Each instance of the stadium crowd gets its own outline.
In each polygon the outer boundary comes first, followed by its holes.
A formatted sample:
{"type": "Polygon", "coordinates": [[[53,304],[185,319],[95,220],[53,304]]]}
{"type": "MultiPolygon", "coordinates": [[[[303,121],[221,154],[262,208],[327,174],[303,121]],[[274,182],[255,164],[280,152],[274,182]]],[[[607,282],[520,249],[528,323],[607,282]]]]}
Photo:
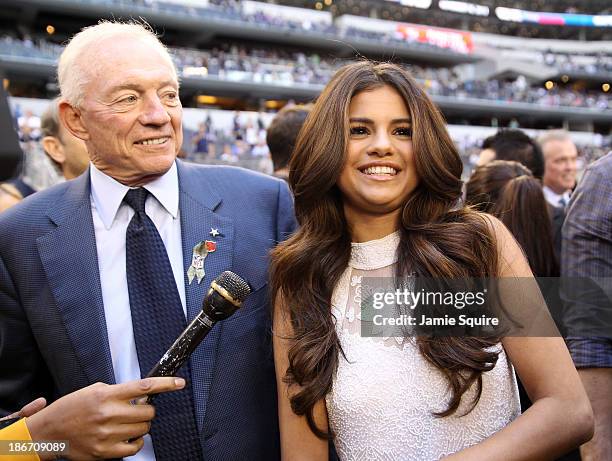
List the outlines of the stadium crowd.
{"type": "MultiPolygon", "coordinates": [[[[226,44],[209,50],[200,50],[180,48],[170,48],[171,53],[179,70],[186,76],[206,78],[208,76],[224,80],[243,81],[281,85],[316,85],[319,90],[330,78],[337,69],[350,61],[327,58],[315,53],[311,54],[286,50],[249,48],[234,44],[226,44]]],[[[426,68],[410,64],[409,70],[430,94],[460,98],[472,98],[508,102],[520,102],[549,107],[569,106],[606,110],[612,108],[612,93],[558,86],[548,90],[540,86],[531,86],[522,75],[510,81],[496,79],[484,80],[461,80],[453,70],[448,68],[426,68]]],[[[45,40],[19,39],[9,36],[0,38],[0,54],[31,59],[42,59],[54,62],[63,50],[62,46],[45,40]]]]}
{"type": "Polygon", "coordinates": [[[552,66],[562,71],[570,72],[574,71],[585,72],[590,74],[603,73],[612,73],[612,56],[603,52],[593,56],[580,55],[581,61],[588,60],[588,63],[576,62],[576,57],[566,53],[552,53],[550,51],[542,54],[542,59],[547,65],[552,66]]]}

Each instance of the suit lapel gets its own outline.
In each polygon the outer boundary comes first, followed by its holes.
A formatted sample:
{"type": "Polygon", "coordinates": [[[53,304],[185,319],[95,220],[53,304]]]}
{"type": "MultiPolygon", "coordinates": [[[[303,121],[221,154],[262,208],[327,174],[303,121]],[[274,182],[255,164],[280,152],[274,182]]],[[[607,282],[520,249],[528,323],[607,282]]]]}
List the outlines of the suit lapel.
{"type": "MultiPolygon", "coordinates": [[[[217,214],[213,211],[222,202],[217,193],[205,182],[205,178],[187,165],[177,162],[179,178],[181,227],[187,311],[189,322],[201,311],[203,300],[213,279],[226,270],[231,270],[232,266],[234,230],[233,221],[229,218],[217,214]],[[187,270],[191,265],[194,246],[205,240],[216,241],[216,250],[207,254],[204,264],[205,276],[199,284],[195,278],[190,285],[187,276],[187,270]],[[209,234],[213,228],[219,231],[220,235],[214,237],[209,234]]],[[[192,383],[198,429],[202,430],[208,396],[215,366],[217,346],[221,329],[217,326],[213,328],[206,338],[190,358],[192,383]]]]}
{"type": "Polygon", "coordinates": [[[90,201],[90,181],[88,172],[71,183],[61,200],[48,211],[48,216],[58,227],[37,239],[38,249],[48,282],[76,355],[90,383],[100,382],[115,383],[105,319],[102,294],[100,282],[95,236],[90,201]]]}

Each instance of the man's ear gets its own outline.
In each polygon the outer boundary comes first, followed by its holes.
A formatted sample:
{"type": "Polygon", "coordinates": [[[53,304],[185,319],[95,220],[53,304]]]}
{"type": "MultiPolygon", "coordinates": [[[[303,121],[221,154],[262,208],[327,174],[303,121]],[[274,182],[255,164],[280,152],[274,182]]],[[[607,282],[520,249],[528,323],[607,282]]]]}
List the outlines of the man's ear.
{"type": "Polygon", "coordinates": [[[65,162],[66,158],[64,150],[61,144],[57,138],[53,136],[45,136],[41,142],[44,150],[47,155],[55,162],[61,165],[65,162]]]}
{"type": "Polygon", "coordinates": [[[74,136],[85,141],[89,140],[89,133],[82,121],[81,115],[81,111],[66,101],[62,100],[58,105],[59,113],[59,117],[65,128],[74,136]]]}

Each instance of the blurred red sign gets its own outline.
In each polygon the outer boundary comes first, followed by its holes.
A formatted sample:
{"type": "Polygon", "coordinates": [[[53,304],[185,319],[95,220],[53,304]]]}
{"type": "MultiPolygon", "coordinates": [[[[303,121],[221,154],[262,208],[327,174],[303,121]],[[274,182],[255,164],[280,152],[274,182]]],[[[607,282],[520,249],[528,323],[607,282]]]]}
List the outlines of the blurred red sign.
{"type": "Polygon", "coordinates": [[[422,26],[411,24],[398,24],[396,31],[399,38],[412,42],[426,43],[438,47],[450,49],[456,52],[464,54],[470,54],[473,50],[473,42],[471,33],[468,32],[422,26]]]}

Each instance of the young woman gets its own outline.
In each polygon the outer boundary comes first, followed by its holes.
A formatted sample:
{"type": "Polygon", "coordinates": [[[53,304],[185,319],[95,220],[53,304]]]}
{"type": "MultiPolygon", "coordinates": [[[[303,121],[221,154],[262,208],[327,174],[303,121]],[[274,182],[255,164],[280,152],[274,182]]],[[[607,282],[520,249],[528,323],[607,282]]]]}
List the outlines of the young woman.
{"type": "Polygon", "coordinates": [[[271,288],[275,298],[274,343],[277,372],[282,455],[285,460],[327,460],[328,435],[333,438],[340,460],[370,459],[433,460],[552,459],[592,436],[592,411],[563,341],[557,338],[499,338],[495,340],[466,337],[369,338],[360,336],[360,288],[362,276],[471,277],[531,277],[531,270],[512,236],[497,219],[460,206],[462,164],[435,106],[407,73],[395,65],[360,62],[340,69],[319,97],[300,134],[290,166],[290,183],[294,192],[299,231],[272,253],[271,288]],[[520,415],[514,368],[522,378],[535,405],[520,415]]]}

